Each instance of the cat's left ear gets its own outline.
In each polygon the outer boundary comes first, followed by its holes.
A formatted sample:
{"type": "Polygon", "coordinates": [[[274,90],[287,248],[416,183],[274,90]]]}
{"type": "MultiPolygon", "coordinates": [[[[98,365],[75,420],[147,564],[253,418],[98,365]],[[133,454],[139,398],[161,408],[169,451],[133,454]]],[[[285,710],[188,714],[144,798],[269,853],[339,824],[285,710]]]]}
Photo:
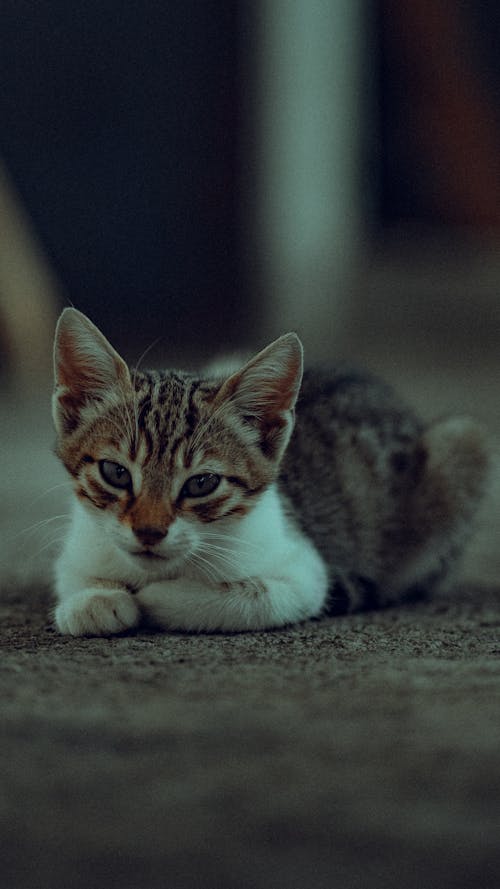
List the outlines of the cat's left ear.
{"type": "Polygon", "coordinates": [[[222,386],[217,395],[216,403],[220,404],[225,401],[236,408],[242,417],[260,432],[262,450],[266,455],[275,459],[281,457],[289,440],[293,427],[295,405],[301,385],[303,369],[303,347],[296,333],[288,333],[276,340],[260,352],[241,369],[232,375],[222,386]]]}
{"type": "Polygon", "coordinates": [[[68,433],[77,426],[81,409],[85,404],[101,400],[118,387],[122,390],[131,386],[128,367],[101,332],[85,315],[73,308],[67,308],[62,313],[57,324],[54,347],[54,360],[55,390],[53,398],[53,414],[56,427],[62,433],[68,433]]]}

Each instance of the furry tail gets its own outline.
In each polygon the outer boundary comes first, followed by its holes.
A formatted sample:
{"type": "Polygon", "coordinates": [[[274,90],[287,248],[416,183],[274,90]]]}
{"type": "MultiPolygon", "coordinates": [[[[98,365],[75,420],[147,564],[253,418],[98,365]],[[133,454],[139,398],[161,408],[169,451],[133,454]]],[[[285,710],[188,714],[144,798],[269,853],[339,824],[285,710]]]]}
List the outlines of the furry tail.
{"type": "Polygon", "coordinates": [[[490,437],[480,424],[468,418],[449,418],[430,425],[424,433],[420,442],[422,465],[420,476],[411,499],[410,510],[412,526],[412,552],[395,581],[393,592],[404,592],[419,587],[432,588],[451,578],[451,571],[457,567],[466,546],[474,531],[476,521],[491,482],[493,463],[493,449],[490,437]]]}
{"type": "Polygon", "coordinates": [[[476,422],[467,418],[450,418],[431,425],[423,435],[422,444],[424,455],[424,471],[416,492],[415,506],[418,519],[433,533],[461,533],[460,528],[468,525],[477,512],[487,488],[491,472],[492,454],[492,444],[486,431],[476,422]]]}

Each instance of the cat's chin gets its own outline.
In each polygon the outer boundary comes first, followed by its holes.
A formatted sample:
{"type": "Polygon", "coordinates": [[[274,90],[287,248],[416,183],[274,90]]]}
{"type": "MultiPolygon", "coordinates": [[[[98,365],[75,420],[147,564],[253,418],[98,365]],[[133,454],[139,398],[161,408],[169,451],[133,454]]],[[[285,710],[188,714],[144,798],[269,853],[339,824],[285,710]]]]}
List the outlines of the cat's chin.
{"type": "Polygon", "coordinates": [[[129,554],[135,558],[142,559],[153,562],[156,561],[168,561],[167,557],[164,555],[150,551],[129,551],[129,554]]]}
{"type": "Polygon", "coordinates": [[[165,554],[148,550],[133,550],[125,549],[125,553],[131,565],[148,574],[152,574],[171,575],[176,574],[183,561],[182,556],[178,554],[172,553],[165,554]]]}
{"type": "Polygon", "coordinates": [[[175,568],[179,560],[174,557],[170,557],[160,554],[144,551],[127,551],[127,556],[133,565],[140,568],[148,573],[166,570],[169,571],[175,568]]]}

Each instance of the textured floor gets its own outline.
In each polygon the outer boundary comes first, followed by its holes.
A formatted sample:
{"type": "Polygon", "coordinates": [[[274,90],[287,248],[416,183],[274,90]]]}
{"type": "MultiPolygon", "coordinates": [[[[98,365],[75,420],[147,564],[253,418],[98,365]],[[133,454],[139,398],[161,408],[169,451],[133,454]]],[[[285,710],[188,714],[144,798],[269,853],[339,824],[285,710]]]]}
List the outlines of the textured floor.
{"type": "MultiPolygon", "coordinates": [[[[47,565],[65,523],[65,481],[52,456],[47,398],[30,403],[16,398],[0,403],[4,475],[0,505],[0,759],[1,883],[8,889],[198,889],[332,889],[471,889],[498,889],[500,868],[500,593],[496,523],[489,520],[490,553],[469,558],[469,580],[435,601],[377,613],[314,622],[278,632],[201,636],[141,633],[107,640],[59,638],[51,626],[47,565]]],[[[466,402],[484,418],[494,414],[497,385],[457,373],[442,376],[442,387],[428,366],[416,382],[399,373],[401,384],[429,413],[466,402]]]]}
{"type": "Polygon", "coordinates": [[[439,601],[376,614],[328,620],[278,632],[222,636],[152,635],[145,633],[108,640],[77,640],[57,637],[47,619],[47,593],[38,589],[3,594],[2,627],[0,760],[2,764],[2,884],[7,887],[86,887],[241,887],[245,889],[355,887],[497,888],[500,865],[500,698],[499,693],[500,591],[463,589],[439,601]]]}

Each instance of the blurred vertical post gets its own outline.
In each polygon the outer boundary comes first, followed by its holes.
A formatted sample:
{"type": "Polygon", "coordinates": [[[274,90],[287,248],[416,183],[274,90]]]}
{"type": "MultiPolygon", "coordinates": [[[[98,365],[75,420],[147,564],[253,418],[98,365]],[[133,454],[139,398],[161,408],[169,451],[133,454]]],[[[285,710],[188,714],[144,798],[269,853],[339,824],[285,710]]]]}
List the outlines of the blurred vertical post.
{"type": "Polygon", "coordinates": [[[2,370],[6,370],[16,390],[36,389],[40,385],[45,385],[52,366],[52,340],[59,301],[55,279],[46,261],[32,228],[3,166],[0,161],[0,341],[2,348],[2,370]]]}
{"type": "Polygon", "coordinates": [[[295,327],[319,357],[328,357],[342,338],[342,327],[350,276],[355,266],[362,226],[361,176],[361,126],[363,91],[361,58],[364,47],[363,0],[262,0],[257,48],[258,84],[257,111],[257,188],[254,241],[262,280],[266,335],[295,327]]]}

